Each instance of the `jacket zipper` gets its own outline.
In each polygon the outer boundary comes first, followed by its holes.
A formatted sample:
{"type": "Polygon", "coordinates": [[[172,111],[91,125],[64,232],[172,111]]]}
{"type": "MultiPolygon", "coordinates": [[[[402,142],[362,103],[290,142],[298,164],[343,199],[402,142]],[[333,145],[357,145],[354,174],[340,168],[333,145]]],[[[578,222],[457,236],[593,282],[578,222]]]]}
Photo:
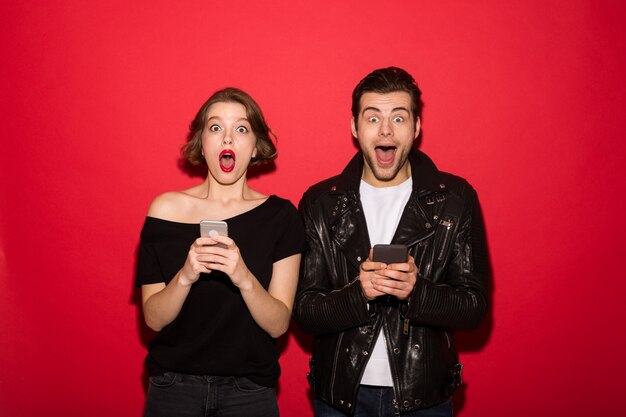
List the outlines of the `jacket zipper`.
{"type": "Polygon", "coordinates": [[[434,228],[433,230],[432,228],[431,231],[427,234],[413,241],[407,243],[408,248],[409,247],[412,247],[419,243],[420,242],[427,239],[432,236],[435,232],[434,228]]]}
{"type": "Polygon", "coordinates": [[[409,332],[409,326],[410,322],[408,318],[405,318],[403,324],[403,334],[406,336],[408,336],[409,332]]]}
{"type": "MultiPolygon", "coordinates": [[[[389,365],[393,382],[393,389],[395,398],[401,398],[399,387],[401,386],[400,381],[396,367],[396,362],[393,360],[389,360],[389,365]]],[[[393,346],[391,345],[390,338],[386,336],[389,331],[386,319],[384,314],[382,318],[381,329],[381,336],[384,337],[385,347],[390,356],[392,351],[393,346]]],[[[406,328],[408,328],[408,319],[405,319],[404,326],[406,328]]],[[[394,411],[394,416],[397,415],[397,407],[394,411]]],[[[408,331],[404,334],[408,334],[408,331]]]]}
{"type": "MultiPolygon", "coordinates": [[[[411,247],[412,247],[416,245],[420,242],[429,238],[434,235],[435,232],[434,229],[426,235],[416,240],[411,242],[406,246],[411,247]]],[[[408,318],[404,318],[403,325],[403,335],[408,338],[410,327],[410,321],[408,318]]]]}
{"type": "Polygon", "coordinates": [[[450,238],[451,234],[451,230],[454,224],[454,219],[448,217],[447,219],[443,219],[438,223],[445,228],[444,234],[441,245],[437,259],[438,261],[442,261],[446,251],[450,238]]]}
{"type": "Polygon", "coordinates": [[[343,333],[342,331],[339,335],[339,339],[336,346],[337,346],[335,353],[334,361],[332,369],[331,382],[331,388],[330,392],[331,396],[330,400],[333,405],[334,403],[334,396],[335,392],[334,389],[336,374],[339,353],[341,345],[341,344],[343,337],[343,333]]]}

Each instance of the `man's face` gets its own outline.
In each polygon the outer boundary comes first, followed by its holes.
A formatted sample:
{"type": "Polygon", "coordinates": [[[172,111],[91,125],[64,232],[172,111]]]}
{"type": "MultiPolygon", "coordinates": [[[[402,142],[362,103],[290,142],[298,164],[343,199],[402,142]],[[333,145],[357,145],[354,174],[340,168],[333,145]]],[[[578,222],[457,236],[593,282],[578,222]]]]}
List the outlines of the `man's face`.
{"type": "Polygon", "coordinates": [[[411,173],[408,161],[408,156],[414,140],[419,135],[420,127],[419,117],[414,124],[411,109],[411,99],[408,92],[393,92],[388,94],[370,93],[363,94],[360,100],[360,108],[358,120],[352,119],[352,133],[358,140],[364,156],[364,167],[362,179],[371,185],[378,187],[386,187],[400,184],[410,177],[411,173]]]}

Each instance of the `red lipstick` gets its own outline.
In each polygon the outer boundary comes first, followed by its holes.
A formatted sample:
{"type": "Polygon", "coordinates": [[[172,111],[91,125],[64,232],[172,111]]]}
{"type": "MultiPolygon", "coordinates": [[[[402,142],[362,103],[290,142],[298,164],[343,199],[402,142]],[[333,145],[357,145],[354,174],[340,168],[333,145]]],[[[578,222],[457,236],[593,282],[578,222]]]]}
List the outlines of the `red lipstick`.
{"type": "Polygon", "coordinates": [[[231,150],[223,150],[219,155],[219,163],[220,167],[223,172],[230,172],[234,169],[235,165],[235,160],[236,160],[234,152],[231,150]]]}

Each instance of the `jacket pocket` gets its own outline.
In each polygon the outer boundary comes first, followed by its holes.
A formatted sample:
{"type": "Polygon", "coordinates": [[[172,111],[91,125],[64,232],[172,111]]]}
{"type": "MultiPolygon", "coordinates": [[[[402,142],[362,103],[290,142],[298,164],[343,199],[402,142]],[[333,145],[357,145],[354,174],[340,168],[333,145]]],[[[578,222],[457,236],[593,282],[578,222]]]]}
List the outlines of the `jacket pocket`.
{"type": "Polygon", "coordinates": [[[165,372],[164,374],[160,375],[151,376],[149,379],[149,383],[153,386],[159,388],[168,388],[172,386],[176,383],[178,379],[178,375],[173,372],[165,372]]]}
{"type": "Polygon", "coordinates": [[[462,375],[463,365],[459,363],[456,363],[449,369],[448,374],[448,383],[445,389],[447,396],[451,396],[462,384],[462,375]]]}

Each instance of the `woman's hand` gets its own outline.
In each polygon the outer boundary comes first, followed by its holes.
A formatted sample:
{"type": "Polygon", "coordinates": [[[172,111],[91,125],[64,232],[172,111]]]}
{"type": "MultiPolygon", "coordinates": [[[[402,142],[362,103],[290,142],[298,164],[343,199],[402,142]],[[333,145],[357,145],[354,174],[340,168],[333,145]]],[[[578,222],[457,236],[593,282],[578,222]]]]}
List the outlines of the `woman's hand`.
{"type": "Polygon", "coordinates": [[[300,258],[300,253],[273,263],[272,276],[268,290],[264,289],[255,276],[250,272],[241,255],[239,248],[231,238],[219,235],[214,237],[198,238],[191,247],[184,266],[179,273],[179,283],[189,282],[188,286],[198,280],[200,273],[208,273],[212,271],[220,271],[226,274],[234,285],[239,289],[246,305],[256,323],[271,336],[275,338],[285,333],[289,326],[294,297],[296,291],[300,258]]]}
{"type": "Polygon", "coordinates": [[[209,238],[211,246],[206,246],[200,259],[200,265],[208,270],[214,270],[221,271],[228,275],[234,285],[242,290],[249,289],[252,285],[252,277],[242,257],[238,247],[231,238],[220,235],[209,238]]]}
{"type": "Polygon", "coordinates": [[[191,285],[198,280],[201,273],[211,273],[210,262],[212,256],[210,248],[217,243],[213,238],[205,237],[200,237],[191,245],[186,259],[184,264],[180,271],[179,279],[182,285],[190,286],[191,285]]]}
{"type": "Polygon", "coordinates": [[[167,285],[162,282],[142,286],[142,296],[144,315],[147,325],[155,331],[160,331],[177,317],[191,289],[192,284],[198,280],[201,273],[211,273],[208,261],[211,257],[209,245],[217,243],[211,238],[201,238],[195,240],[189,249],[184,265],[167,285]]]}

